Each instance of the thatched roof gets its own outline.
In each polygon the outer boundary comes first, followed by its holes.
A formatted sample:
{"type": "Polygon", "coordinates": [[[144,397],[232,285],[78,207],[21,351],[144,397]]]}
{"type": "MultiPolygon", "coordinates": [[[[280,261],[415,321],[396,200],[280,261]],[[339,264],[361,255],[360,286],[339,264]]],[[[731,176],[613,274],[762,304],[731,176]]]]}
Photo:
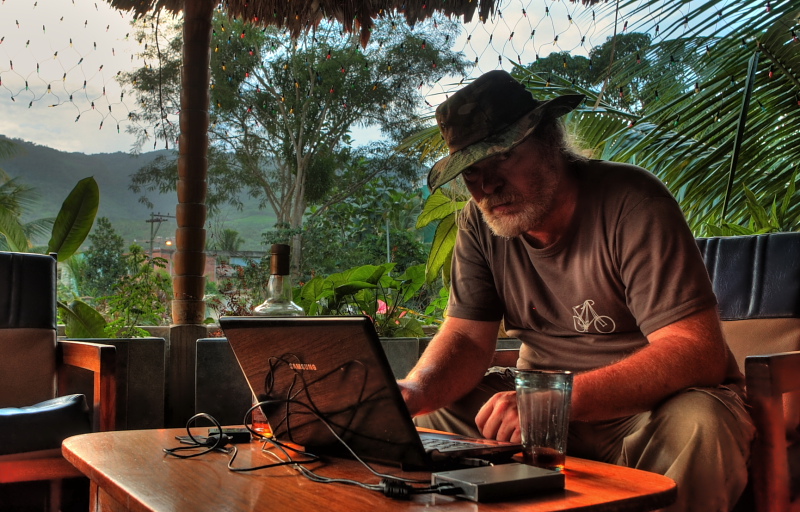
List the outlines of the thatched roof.
{"type": "MultiPolygon", "coordinates": [[[[347,0],[228,0],[223,4],[230,17],[248,19],[259,24],[285,27],[295,36],[316,26],[325,18],[338,20],[349,32],[360,31],[362,45],[368,41],[374,19],[396,10],[404,15],[407,23],[412,26],[438,12],[450,17],[462,17],[465,23],[471,21],[477,11],[479,19],[486,20],[492,15],[499,0],[347,0]]],[[[164,8],[172,13],[183,10],[184,2],[197,0],[109,0],[110,4],[117,9],[135,12],[138,16],[164,8]]],[[[594,3],[600,0],[582,0],[583,4],[594,3]]]]}

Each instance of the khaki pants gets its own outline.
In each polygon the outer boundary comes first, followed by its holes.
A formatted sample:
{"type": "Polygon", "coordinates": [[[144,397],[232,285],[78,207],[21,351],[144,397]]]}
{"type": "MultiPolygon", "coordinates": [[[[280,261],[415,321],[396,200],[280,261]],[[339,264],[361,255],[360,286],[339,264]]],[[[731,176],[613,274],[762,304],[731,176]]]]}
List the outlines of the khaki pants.
{"type": "MultiPolygon", "coordinates": [[[[591,422],[571,422],[567,448],[568,455],[645,470],[665,475],[676,481],[678,488],[678,499],[669,511],[728,512],[734,507],[747,482],[747,463],[755,430],[739,393],[732,387],[721,386],[714,388],[690,388],[673,396],[649,412],[611,420],[591,422]]],[[[473,421],[478,410],[493,393],[514,389],[512,372],[505,368],[492,368],[474,391],[449,407],[414,419],[421,426],[481,437],[473,421]]]]}

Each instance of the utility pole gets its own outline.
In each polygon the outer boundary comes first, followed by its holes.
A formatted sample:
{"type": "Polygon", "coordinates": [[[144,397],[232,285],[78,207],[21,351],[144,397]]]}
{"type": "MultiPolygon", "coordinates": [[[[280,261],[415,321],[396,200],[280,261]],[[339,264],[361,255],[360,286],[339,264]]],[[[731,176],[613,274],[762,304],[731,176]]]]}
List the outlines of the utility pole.
{"type": "Polygon", "coordinates": [[[150,258],[152,258],[154,253],[154,242],[155,236],[162,223],[170,219],[174,219],[175,217],[170,215],[150,212],[150,218],[144,222],[150,223],[150,227],[149,254],[150,258]]]}

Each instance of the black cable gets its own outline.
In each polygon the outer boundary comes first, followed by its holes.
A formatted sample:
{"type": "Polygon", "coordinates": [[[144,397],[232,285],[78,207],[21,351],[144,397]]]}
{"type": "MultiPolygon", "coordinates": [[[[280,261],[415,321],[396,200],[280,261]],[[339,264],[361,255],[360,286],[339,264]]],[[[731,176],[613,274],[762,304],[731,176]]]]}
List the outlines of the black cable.
{"type": "MultiPolygon", "coordinates": [[[[352,457],[377,477],[393,479],[409,483],[427,483],[427,480],[409,479],[382,473],[377,471],[369,464],[358,456],[352,448],[340,436],[326,418],[321,415],[309,405],[301,401],[295,400],[289,400],[294,404],[306,408],[326,427],[341,445],[349,452],[352,457]]],[[[283,400],[269,400],[257,403],[257,405],[271,405],[275,403],[283,402],[283,400]]],[[[269,438],[268,442],[275,442],[269,438]]],[[[312,470],[306,470],[313,474],[312,470]]]]}
{"type": "Polygon", "coordinates": [[[183,459],[193,458],[214,451],[219,451],[225,453],[230,453],[230,451],[224,448],[230,439],[229,437],[222,433],[222,428],[219,422],[207,413],[198,413],[190,418],[187,422],[186,429],[188,436],[175,436],[179,441],[188,445],[183,447],[165,448],[162,450],[168,455],[183,459]],[[212,435],[207,437],[201,436],[195,437],[191,432],[190,428],[193,422],[199,418],[203,418],[207,419],[213,423],[220,435],[212,435]],[[187,455],[181,454],[176,452],[187,450],[194,450],[199,448],[206,448],[202,451],[187,455]]]}
{"type": "MultiPolygon", "coordinates": [[[[377,391],[366,397],[367,368],[359,361],[351,362],[323,375],[311,382],[306,381],[303,374],[293,369],[292,379],[284,398],[259,401],[246,411],[243,422],[248,431],[256,438],[263,440],[262,450],[276,458],[278,462],[251,467],[237,468],[233,466],[239,450],[234,446],[229,449],[223,448],[231,439],[222,433],[222,427],[216,419],[205,413],[199,413],[188,420],[186,428],[188,436],[175,436],[182,442],[191,446],[163,449],[166,454],[180,458],[190,458],[200,456],[215,450],[231,454],[227,467],[232,472],[246,472],[284,466],[291,466],[308,479],[320,483],[335,483],[358,486],[397,500],[409,500],[414,494],[435,493],[454,495],[463,492],[461,488],[445,483],[415,487],[411,484],[430,484],[427,480],[412,479],[390,475],[379,472],[361,458],[337,432],[337,427],[344,433],[351,432],[351,424],[355,414],[343,425],[331,422],[326,416],[350,412],[370,401],[380,397],[377,391]],[[255,408],[282,404],[285,408],[284,422],[291,441],[291,423],[290,418],[292,414],[309,414],[315,417],[351,455],[358,462],[373,474],[381,479],[380,483],[371,484],[349,479],[327,477],[314,472],[301,464],[319,462],[319,456],[281,443],[270,435],[265,435],[252,429],[252,415],[255,408]],[[358,364],[364,370],[356,404],[337,411],[321,412],[314,402],[309,389],[310,385],[319,383],[349,366],[358,364]],[[220,434],[206,437],[192,435],[190,426],[198,418],[206,418],[215,425],[220,434]],[[175,453],[182,450],[191,450],[205,447],[203,451],[187,455],[175,453]],[[277,454],[264,449],[268,443],[285,456],[285,460],[277,454]],[[307,413],[292,411],[292,407],[306,409],[307,413]],[[305,458],[300,460],[293,458],[290,451],[305,458]],[[306,402],[296,399],[302,395],[306,402]]],[[[291,368],[290,362],[285,357],[295,357],[291,353],[278,358],[270,358],[270,367],[265,379],[265,396],[273,392],[275,370],[282,363],[291,368]]]]}

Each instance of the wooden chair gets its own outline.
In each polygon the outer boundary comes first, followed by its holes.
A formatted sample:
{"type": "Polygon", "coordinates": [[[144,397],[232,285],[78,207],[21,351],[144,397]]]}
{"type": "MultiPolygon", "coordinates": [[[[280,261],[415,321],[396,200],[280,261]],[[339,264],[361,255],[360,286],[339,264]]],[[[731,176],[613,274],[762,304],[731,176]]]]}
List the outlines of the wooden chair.
{"type": "Polygon", "coordinates": [[[794,489],[791,484],[790,466],[800,467],[800,363],[800,233],[773,233],[760,235],[697,239],[718,299],[723,331],[741,369],[746,375],[747,397],[757,432],[751,452],[750,478],[757,512],[800,511],[800,498],[796,474],[794,489]]]}
{"type": "Polygon", "coordinates": [[[0,433],[0,484],[45,480],[51,480],[49,505],[51,510],[59,510],[61,479],[83,476],[61,456],[61,441],[67,436],[84,432],[114,429],[116,386],[114,374],[115,347],[86,342],[56,341],[56,259],[51,255],[0,253],[0,433]],[[69,368],[78,368],[92,373],[93,387],[91,396],[74,395],[67,397],[70,377],[69,368]],[[65,412],[70,415],[67,421],[56,415],[65,412]],[[57,404],[47,401],[64,396],[57,404]],[[35,406],[44,402],[48,407],[35,406]],[[93,406],[88,411],[87,401],[93,406]]]}

